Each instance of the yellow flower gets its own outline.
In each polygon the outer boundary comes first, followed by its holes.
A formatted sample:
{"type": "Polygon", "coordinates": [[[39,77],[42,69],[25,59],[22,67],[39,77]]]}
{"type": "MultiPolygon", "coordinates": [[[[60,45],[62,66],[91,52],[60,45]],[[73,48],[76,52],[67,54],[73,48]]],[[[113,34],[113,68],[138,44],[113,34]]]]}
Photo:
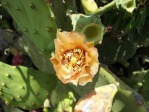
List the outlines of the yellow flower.
{"type": "Polygon", "coordinates": [[[94,46],[94,43],[92,42],[86,42],[85,39],[86,41],[85,35],[73,31],[71,32],[58,32],[57,37],[54,42],[55,44],[55,53],[53,58],[51,58],[51,63],[52,61],[57,76],[64,84],[68,83],[72,83],[76,85],[78,84],[80,85],[84,85],[88,82],[91,82],[93,77],[97,73],[99,64],[98,59],[98,54],[97,50],[94,46]]]}

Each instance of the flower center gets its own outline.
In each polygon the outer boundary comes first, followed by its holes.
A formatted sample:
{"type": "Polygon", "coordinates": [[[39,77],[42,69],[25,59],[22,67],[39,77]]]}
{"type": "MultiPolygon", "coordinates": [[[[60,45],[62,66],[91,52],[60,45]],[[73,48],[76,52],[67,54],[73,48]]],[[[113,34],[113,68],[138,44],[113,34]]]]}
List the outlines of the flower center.
{"type": "Polygon", "coordinates": [[[62,58],[62,62],[66,68],[72,71],[77,72],[81,71],[82,66],[84,65],[85,59],[85,51],[82,50],[78,48],[76,48],[74,49],[68,50],[63,53],[62,58]]]}

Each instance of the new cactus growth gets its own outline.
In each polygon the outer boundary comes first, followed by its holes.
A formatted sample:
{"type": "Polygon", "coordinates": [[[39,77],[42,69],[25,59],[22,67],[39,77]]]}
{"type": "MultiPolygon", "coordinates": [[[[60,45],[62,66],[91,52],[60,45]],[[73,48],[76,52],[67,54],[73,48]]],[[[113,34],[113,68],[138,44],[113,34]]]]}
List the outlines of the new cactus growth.
{"type": "Polygon", "coordinates": [[[82,5],[84,9],[84,12],[87,14],[91,14],[95,12],[98,8],[98,7],[95,1],[93,0],[81,0],[82,5]]]}
{"type": "Polygon", "coordinates": [[[70,16],[72,21],[73,29],[75,31],[84,33],[86,36],[87,41],[94,41],[95,43],[96,44],[101,42],[105,31],[103,30],[105,30],[104,26],[101,22],[100,17],[98,16],[91,15],[91,16],[80,14],[74,14],[70,16]]]}
{"type": "Polygon", "coordinates": [[[135,0],[124,0],[126,1],[120,0],[115,0],[116,4],[116,5],[119,9],[120,7],[127,11],[127,12],[132,13],[133,11],[136,7],[136,5],[135,0]]]}

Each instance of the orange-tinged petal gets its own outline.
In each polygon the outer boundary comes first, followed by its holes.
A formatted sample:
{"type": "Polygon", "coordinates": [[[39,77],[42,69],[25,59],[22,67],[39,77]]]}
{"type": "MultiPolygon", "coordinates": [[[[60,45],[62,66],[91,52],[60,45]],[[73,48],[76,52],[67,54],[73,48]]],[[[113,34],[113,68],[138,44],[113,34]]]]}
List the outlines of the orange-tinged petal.
{"type": "Polygon", "coordinates": [[[94,78],[90,75],[83,77],[79,79],[79,85],[84,85],[89,82],[92,82],[92,78],[94,78]]]}
{"type": "Polygon", "coordinates": [[[58,44],[62,47],[61,50],[62,48],[65,52],[67,50],[76,48],[77,46],[81,44],[85,41],[85,37],[82,35],[75,32],[62,32],[64,33],[58,32],[58,40],[57,44],[58,44]]]}
{"type": "Polygon", "coordinates": [[[92,63],[94,64],[90,67],[90,73],[94,76],[98,71],[98,65],[100,64],[96,63],[92,63]]]}
{"type": "Polygon", "coordinates": [[[76,47],[75,42],[71,37],[70,39],[70,33],[64,32],[66,33],[60,33],[59,31],[58,36],[58,41],[62,42],[61,43],[60,46],[65,50],[67,50],[72,49],[76,47]],[[68,36],[67,37],[67,35],[68,35],[68,36]]]}
{"type": "Polygon", "coordinates": [[[93,58],[98,60],[98,52],[96,48],[91,48],[86,51],[88,52],[90,57],[95,57],[93,58]]]}
{"type": "Polygon", "coordinates": [[[94,42],[86,42],[86,44],[89,48],[94,47],[94,42]]]}
{"type": "Polygon", "coordinates": [[[70,35],[70,37],[74,42],[75,43],[78,45],[79,45],[85,42],[85,36],[82,34],[77,33],[75,32],[71,32],[70,35]]]}
{"type": "Polygon", "coordinates": [[[58,60],[57,62],[56,58],[52,58],[50,59],[53,64],[56,65],[58,64],[58,60]]]}
{"type": "Polygon", "coordinates": [[[90,61],[92,61],[92,58],[90,57],[89,56],[87,52],[86,51],[85,58],[85,63],[89,64],[90,61]]]}

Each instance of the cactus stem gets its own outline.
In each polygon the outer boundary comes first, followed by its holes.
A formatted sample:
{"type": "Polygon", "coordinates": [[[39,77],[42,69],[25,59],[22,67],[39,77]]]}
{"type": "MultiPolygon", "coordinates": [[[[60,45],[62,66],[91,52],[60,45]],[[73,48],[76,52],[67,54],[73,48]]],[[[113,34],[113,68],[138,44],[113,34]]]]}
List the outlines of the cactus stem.
{"type": "Polygon", "coordinates": [[[14,8],[18,11],[20,11],[20,8],[18,7],[14,8]]]}
{"type": "Polygon", "coordinates": [[[32,9],[36,8],[35,7],[33,3],[30,3],[29,7],[32,9]]]}
{"type": "Polygon", "coordinates": [[[110,10],[111,9],[116,8],[116,5],[115,0],[102,7],[99,8],[99,10],[98,8],[96,12],[93,13],[97,15],[100,14],[101,15],[106,12],[110,10]]]}

